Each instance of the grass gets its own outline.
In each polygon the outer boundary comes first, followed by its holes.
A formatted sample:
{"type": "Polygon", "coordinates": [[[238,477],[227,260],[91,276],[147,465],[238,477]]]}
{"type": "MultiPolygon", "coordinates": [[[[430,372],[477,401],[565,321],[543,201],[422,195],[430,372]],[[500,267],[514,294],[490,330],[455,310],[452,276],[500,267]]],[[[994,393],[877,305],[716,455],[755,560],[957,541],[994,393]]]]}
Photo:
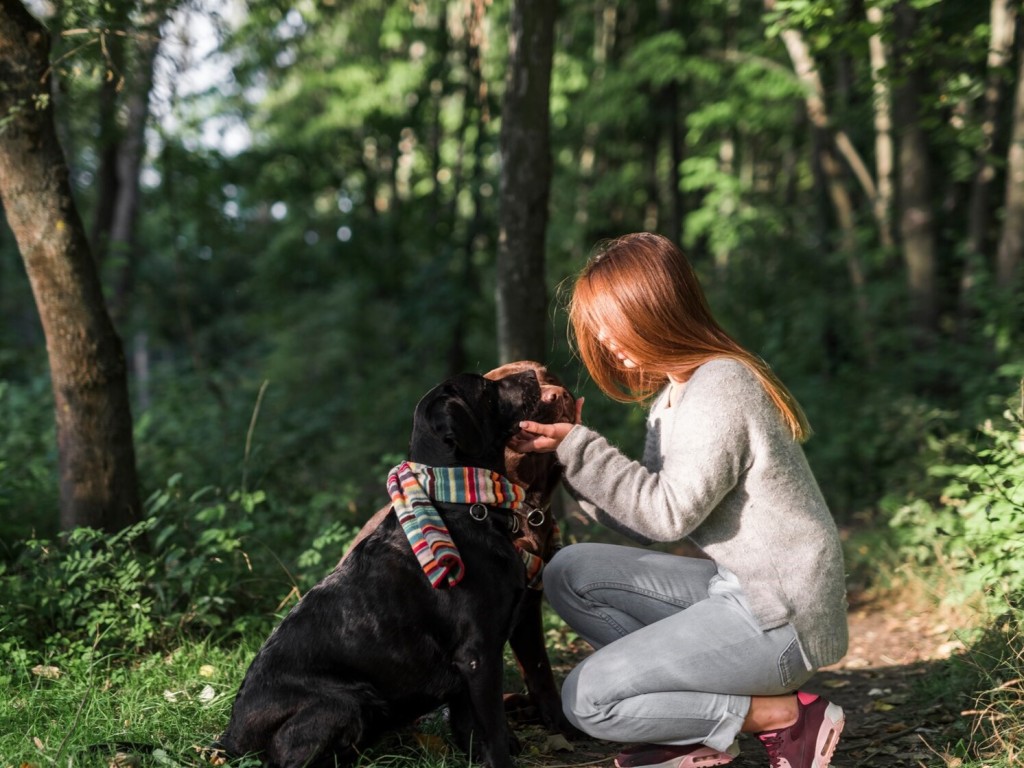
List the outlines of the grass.
{"type": "Polygon", "coordinates": [[[181,646],[166,654],[153,654],[131,660],[111,656],[88,664],[69,661],[13,670],[0,704],[0,767],[8,768],[56,766],[109,767],[114,750],[104,747],[113,743],[139,743],[157,751],[154,760],[169,766],[198,764],[196,748],[212,741],[227,722],[232,699],[256,646],[247,642],[228,650],[202,643],[181,646]]]}
{"type": "MultiPolygon", "coordinates": [[[[160,638],[172,638],[169,648],[145,654],[110,653],[100,656],[81,653],[84,640],[51,631],[43,650],[18,647],[12,636],[7,638],[0,673],[0,768],[149,768],[196,768],[210,765],[201,760],[198,750],[214,741],[227,723],[233,698],[249,663],[266,636],[266,620],[237,621],[231,626],[247,628],[242,642],[192,641],[158,630],[160,638]],[[118,743],[147,745],[145,750],[129,750],[129,759],[112,761],[118,743]]],[[[1022,764],[1024,732],[1024,609],[1009,605],[1000,617],[986,620],[976,606],[948,600],[957,593],[956,572],[940,565],[932,570],[900,563],[893,550],[880,547],[877,537],[860,535],[847,542],[848,566],[865,591],[890,592],[932,605],[935,617],[951,626],[963,628],[968,650],[960,659],[950,661],[941,675],[929,676],[923,698],[964,701],[964,717],[935,744],[943,765],[961,768],[997,768],[1022,764]]],[[[404,734],[367,753],[362,764],[398,768],[445,768],[465,765],[465,759],[444,749],[444,727],[439,721],[414,738],[404,734]]],[[[574,635],[551,611],[545,613],[545,626],[552,660],[563,672],[576,662],[574,635]]],[[[519,687],[511,657],[506,659],[506,690],[519,687]]],[[[252,768],[256,762],[242,760],[236,768],[252,768]]]]}
{"type": "MultiPolygon", "coordinates": [[[[0,768],[145,768],[152,765],[167,768],[208,768],[199,751],[215,740],[227,724],[233,699],[248,665],[265,637],[261,634],[229,647],[203,642],[182,642],[169,652],[133,657],[110,655],[90,663],[68,658],[53,658],[37,664],[32,654],[19,654],[21,663],[9,663],[0,677],[0,768]],[[118,750],[130,756],[114,760],[118,750]]],[[[446,748],[446,725],[437,717],[418,726],[416,734],[401,733],[364,754],[363,764],[393,768],[445,768],[467,765],[461,755],[446,748]]],[[[506,659],[507,689],[514,690],[521,684],[510,654],[506,659]]],[[[231,763],[234,768],[256,768],[255,759],[231,763]]],[[[564,624],[560,630],[548,629],[553,643],[562,644],[553,634],[566,635],[564,624]]]]}

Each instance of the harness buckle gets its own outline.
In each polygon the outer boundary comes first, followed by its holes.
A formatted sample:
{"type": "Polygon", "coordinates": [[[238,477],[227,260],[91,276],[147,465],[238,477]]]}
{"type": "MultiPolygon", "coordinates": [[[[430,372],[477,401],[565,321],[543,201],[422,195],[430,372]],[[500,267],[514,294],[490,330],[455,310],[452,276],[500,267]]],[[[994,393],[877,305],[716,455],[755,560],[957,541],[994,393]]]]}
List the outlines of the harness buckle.
{"type": "Polygon", "coordinates": [[[544,523],[546,518],[544,510],[540,509],[534,509],[528,514],[527,521],[531,527],[539,527],[544,523]]]}
{"type": "Polygon", "coordinates": [[[488,508],[483,504],[478,502],[471,505],[469,509],[469,514],[474,520],[481,521],[485,520],[488,516],[489,512],[488,508]]]}

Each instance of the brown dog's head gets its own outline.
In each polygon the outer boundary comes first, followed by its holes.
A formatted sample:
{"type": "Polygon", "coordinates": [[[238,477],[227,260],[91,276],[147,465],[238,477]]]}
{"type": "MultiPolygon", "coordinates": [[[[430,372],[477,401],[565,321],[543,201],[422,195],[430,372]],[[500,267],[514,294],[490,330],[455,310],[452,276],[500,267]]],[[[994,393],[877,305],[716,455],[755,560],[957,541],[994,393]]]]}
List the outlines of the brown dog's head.
{"type": "MultiPolygon", "coordinates": [[[[505,474],[510,480],[526,489],[526,505],[545,512],[544,521],[540,526],[524,526],[522,533],[525,540],[519,540],[519,545],[546,560],[550,559],[557,545],[554,521],[548,508],[554,491],[561,477],[562,469],[554,453],[520,453],[506,446],[505,453],[505,474]]],[[[532,361],[518,361],[503,365],[484,374],[484,378],[496,381],[530,371],[535,373],[541,389],[541,402],[537,409],[538,415],[531,420],[547,423],[574,422],[576,418],[575,399],[559,379],[542,364],[532,361]]]]}

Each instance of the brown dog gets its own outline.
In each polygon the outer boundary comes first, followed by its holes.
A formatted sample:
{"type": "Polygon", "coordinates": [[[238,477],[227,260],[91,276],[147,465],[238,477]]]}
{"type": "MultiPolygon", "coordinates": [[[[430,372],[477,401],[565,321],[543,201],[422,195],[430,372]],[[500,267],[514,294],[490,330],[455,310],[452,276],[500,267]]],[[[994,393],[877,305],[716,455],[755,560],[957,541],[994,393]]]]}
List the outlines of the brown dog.
{"type": "MultiPolygon", "coordinates": [[[[549,729],[570,736],[580,735],[578,731],[565,717],[551,667],[544,638],[542,615],[542,584],[537,584],[527,592],[509,640],[527,690],[529,704],[535,707],[542,723],[549,729]]],[[[551,509],[552,496],[561,478],[562,469],[554,453],[522,453],[505,448],[506,477],[527,489],[526,506],[533,509],[527,526],[518,533],[517,546],[538,556],[547,563],[561,545],[560,531],[551,509]]],[[[485,378],[496,380],[528,370],[534,371],[541,385],[542,400],[556,405],[557,421],[574,422],[576,418],[576,401],[559,379],[544,366],[534,361],[519,361],[506,364],[484,374],[485,378]]],[[[506,697],[506,709],[511,710],[525,709],[521,696],[510,695],[506,697]]]]}
{"type": "MultiPolygon", "coordinates": [[[[545,645],[542,618],[543,586],[539,583],[528,590],[509,640],[527,690],[526,702],[517,694],[506,695],[506,706],[509,710],[522,711],[532,706],[547,729],[569,736],[579,735],[578,730],[565,717],[545,645]]],[[[506,478],[527,490],[525,507],[531,511],[528,525],[521,527],[514,540],[517,546],[548,562],[560,546],[560,530],[551,510],[552,496],[561,478],[562,468],[553,453],[522,453],[505,448],[506,478]]],[[[518,361],[503,365],[484,374],[485,378],[496,381],[525,371],[534,371],[541,386],[541,400],[555,405],[556,421],[574,422],[576,418],[575,399],[558,378],[543,365],[533,361],[518,361]]],[[[393,508],[389,505],[378,510],[361,529],[350,546],[348,552],[380,525],[393,508]]]]}

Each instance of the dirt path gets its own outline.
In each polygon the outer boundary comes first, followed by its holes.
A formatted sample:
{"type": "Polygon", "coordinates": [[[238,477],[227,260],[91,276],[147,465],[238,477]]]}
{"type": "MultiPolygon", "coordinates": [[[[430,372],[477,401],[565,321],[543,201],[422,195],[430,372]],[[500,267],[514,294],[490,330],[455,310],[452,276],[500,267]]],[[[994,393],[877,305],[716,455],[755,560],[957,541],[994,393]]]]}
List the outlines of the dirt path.
{"type": "MultiPolygon", "coordinates": [[[[832,764],[833,768],[936,768],[959,763],[945,758],[945,750],[957,737],[952,729],[961,719],[962,702],[937,700],[920,703],[920,683],[948,666],[948,657],[963,650],[962,644],[953,638],[953,630],[932,616],[897,600],[876,598],[869,602],[851,601],[850,624],[851,640],[848,655],[838,664],[821,671],[806,688],[829,698],[844,707],[848,722],[832,764]]],[[[521,726],[516,728],[525,746],[519,764],[549,768],[584,768],[588,766],[611,766],[619,745],[591,740],[574,741],[571,751],[562,749],[538,728],[521,726]]],[[[766,753],[756,741],[745,737],[741,741],[742,754],[731,763],[729,768],[765,768],[768,764],[766,753]]],[[[573,651],[577,657],[588,652],[583,648],[572,648],[559,662],[559,672],[563,673],[574,664],[573,651]]]]}

